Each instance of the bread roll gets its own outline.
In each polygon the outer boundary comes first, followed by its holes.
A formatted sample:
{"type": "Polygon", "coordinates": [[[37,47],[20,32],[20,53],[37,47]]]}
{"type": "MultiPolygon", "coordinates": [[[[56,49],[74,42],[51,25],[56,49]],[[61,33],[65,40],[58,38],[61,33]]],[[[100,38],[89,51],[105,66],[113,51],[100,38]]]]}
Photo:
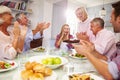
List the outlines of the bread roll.
{"type": "Polygon", "coordinates": [[[35,73],[31,76],[30,76],[29,80],[44,80],[44,76],[40,73],[35,73]]]}
{"type": "Polygon", "coordinates": [[[38,72],[43,73],[45,72],[45,66],[41,64],[36,64],[33,68],[34,72],[38,72]]]}
{"type": "Polygon", "coordinates": [[[52,69],[48,68],[45,68],[45,72],[44,75],[46,76],[50,76],[52,73],[52,69]]]}
{"type": "Polygon", "coordinates": [[[33,69],[33,65],[34,66],[39,63],[33,62],[28,62],[25,64],[25,68],[28,70],[32,70],[33,69]]]}
{"type": "Polygon", "coordinates": [[[29,80],[29,77],[33,75],[33,71],[31,70],[24,70],[20,72],[22,73],[21,74],[22,80],[29,80]]]}
{"type": "Polygon", "coordinates": [[[28,62],[25,64],[25,68],[28,70],[31,70],[32,68],[31,64],[32,63],[28,62]]]}

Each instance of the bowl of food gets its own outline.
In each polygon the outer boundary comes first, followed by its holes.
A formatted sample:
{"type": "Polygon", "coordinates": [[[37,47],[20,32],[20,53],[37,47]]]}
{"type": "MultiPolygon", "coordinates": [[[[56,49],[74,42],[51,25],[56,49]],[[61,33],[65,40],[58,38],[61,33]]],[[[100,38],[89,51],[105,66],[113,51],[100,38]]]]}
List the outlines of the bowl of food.
{"type": "Polygon", "coordinates": [[[29,61],[35,61],[40,63],[52,69],[54,69],[58,68],[63,65],[69,62],[68,61],[66,58],[58,56],[46,55],[44,56],[37,56],[31,57],[29,61]]]}
{"type": "Polygon", "coordinates": [[[5,60],[4,61],[0,61],[0,72],[3,72],[15,69],[18,65],[17,64],[15,61],[11,61],[5,60]]]}
{"type": "Polygon", "coordinates": [[[19,71],[14,75],[13,80],[56,80],[57,79],[57,75],[56,72],[55,72],[51,69],[47,67],[42,64],[38,63],[34,61],[35,62],[29,62],[29,61],[25,63],[24,69],[23,69],[19,71]]]}

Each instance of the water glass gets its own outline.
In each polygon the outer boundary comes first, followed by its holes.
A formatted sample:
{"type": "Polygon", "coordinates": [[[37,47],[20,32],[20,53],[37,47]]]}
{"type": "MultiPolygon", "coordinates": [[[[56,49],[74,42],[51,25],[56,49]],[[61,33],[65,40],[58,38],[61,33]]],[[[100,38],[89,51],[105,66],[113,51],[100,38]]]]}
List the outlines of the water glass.
{"type": "Polygon", "coordinates": [[[63,71],[67,72],[65,73],[67,74],[75,72],[74,71],[74,67],[72,63],[69,63],[63,66],[63,71]]]}
{"type": "Polygon", "coordinates": [[[67,43],[66,42],[62,42],[60,46],[60,49],[64,51],[65,52],[69,51],[68,50],[67,43]]]}

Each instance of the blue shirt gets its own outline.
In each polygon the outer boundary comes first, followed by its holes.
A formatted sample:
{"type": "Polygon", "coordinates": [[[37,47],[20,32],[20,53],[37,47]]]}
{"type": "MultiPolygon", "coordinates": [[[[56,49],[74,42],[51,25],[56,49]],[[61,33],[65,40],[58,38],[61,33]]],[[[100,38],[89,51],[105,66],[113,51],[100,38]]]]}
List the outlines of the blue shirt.
{"type": "Polygon", "coordinates": [[[38,32],[34,35],[33,36],[32,30],[28,28],[25,39],[23,51],[24,52],[30,49],[30,43],[33,39],[37,39],[42,37],[41,36],[40,32],[38,32]]]}

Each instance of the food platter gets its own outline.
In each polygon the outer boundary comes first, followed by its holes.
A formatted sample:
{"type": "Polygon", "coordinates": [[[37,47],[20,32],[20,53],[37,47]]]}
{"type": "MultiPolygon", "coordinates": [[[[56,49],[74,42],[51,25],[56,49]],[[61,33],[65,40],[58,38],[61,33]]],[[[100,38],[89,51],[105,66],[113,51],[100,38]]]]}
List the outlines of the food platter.
{"type": "Polygon", "coordinates": [[[45,48],[43,47],[39,47],[32,50],[35,52],[45,52],[45,48]]]}
{"type": "Polygon", "coordinates": [[[91,73],[84,73],[86,74],[78,73],[71,73],[69,74],[65,74],[67,75],[63,76],[62,80],[72,80],[71,78],[75,77],[74,78],[74,79],[75,80],[79,80],[77,79],[76,79],[75,78],[79,77],[80,78],[81,75],[83,77],[84,75],[84,78],[85,78],[87,75],[89,79],[85,79],[86,80],[106,80],[98,76],[91,73]]]}
{"type": "MultiPolygon", "coordinates": [[[[57,78],[57,74],[53,71],[51,76],[49,76],[45,77],[45,80],[56,80],[57,78]]],[[[13,80],[22,80],[21,75],[21,71],[18,72],[14,75],[13,80]]]]}
{"type": "Polygon", "coordinates": [[[86,60],[87,58],[85,56],[79,55],[81,56],[76,56],[76,54],[69,54],[70,57],[76,59],[86,60]]]}
{"type": "Polygon", "coordinates": [[[5,65],[0,65],[1,66],[0,71],[1,72],[3,72],[15,69],[18,65],[15,61],[11,61],[5,60],[7,61],[0,61],[1,62],[5,63],[3,64],[5,65]]]}

